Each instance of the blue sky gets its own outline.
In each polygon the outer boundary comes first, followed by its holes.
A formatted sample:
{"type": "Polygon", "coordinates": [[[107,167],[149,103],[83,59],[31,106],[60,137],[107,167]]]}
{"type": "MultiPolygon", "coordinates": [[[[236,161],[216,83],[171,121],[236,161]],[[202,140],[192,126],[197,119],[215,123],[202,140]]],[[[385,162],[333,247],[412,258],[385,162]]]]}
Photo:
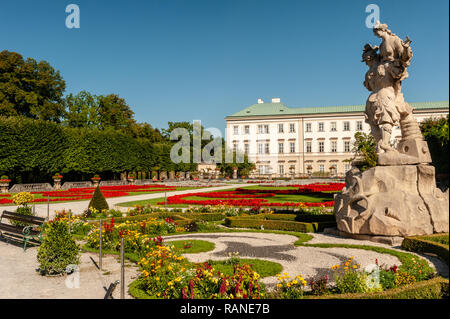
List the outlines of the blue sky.
{"type": "Polygon", "coordinates": [[[368,94],[362,84],[367,67],[360,61],[364,43],[378,44],[379,40],[365,25],[367,4],[375,3],[380,7],[381,22],[387,23],[392,31],[403,38],[407,35],[411,38],[414,57],[409,71],[410,77],[404,81],[403,90],[406,100],[412,102],[448,100],[449,73],[449,5],[447,0],[373,1],[349,0],[341,1],[195,0],[151,0],[147,1],[59,0],[0,0],[0,49],[18,52],[24,56],[47,61],[62,74],[67,86],[66,93],[76,93],[84,89],[95,94],[115,93],[126,99],[140,122],[148,122],[155,127],[165,128],[168,121],[192,121],[199,118],[204,126],[223,129],[225,125],[224,117],[255,103],[259,97],[269,101],[272,97],[280,97],[282,102],[291,107],[364,104],[368,94]],[[81,29],[67,29],[65,7],[72,2],[80,6],[81,13],[81,29]]]}

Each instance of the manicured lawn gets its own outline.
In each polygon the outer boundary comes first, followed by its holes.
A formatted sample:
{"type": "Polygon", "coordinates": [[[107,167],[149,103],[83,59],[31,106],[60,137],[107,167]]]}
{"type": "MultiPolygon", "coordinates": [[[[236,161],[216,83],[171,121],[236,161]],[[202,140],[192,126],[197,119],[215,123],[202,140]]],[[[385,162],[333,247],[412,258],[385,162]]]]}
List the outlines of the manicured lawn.
{"type": "Polygon", "coordinates": [[[197,253],[210,251],[214,249],[215,248],[215,244],[207,241],[199,240],[180,240],[176,241],[168,241],[164,243],[167,246],[173,246],[180,251],[178,252],[182,254],[189,253],[197,253]]]}

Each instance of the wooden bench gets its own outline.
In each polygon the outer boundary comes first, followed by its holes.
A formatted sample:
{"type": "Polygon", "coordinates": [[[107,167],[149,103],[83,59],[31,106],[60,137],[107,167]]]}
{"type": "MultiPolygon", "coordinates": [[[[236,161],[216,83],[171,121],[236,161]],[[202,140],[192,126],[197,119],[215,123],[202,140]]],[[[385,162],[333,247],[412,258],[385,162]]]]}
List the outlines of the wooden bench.
{"type": "Polygon", "coordinates": [[[12,212],[4,211],[0,217],[0,235],[4,238],[3,232],[7,233],[18,234],[22,236],[24,241],[24,252],[26,249],[27,244],[30,239],[39,239],[39,241],[42,241],[43,226],[46,220],[45,218],[33,216],[19,214],[12,212]],[[19,222],[26,223],[32,225],[22,226],[17,226],[10,224],[2,223],[3,219],[13,220],[19,222]]]}

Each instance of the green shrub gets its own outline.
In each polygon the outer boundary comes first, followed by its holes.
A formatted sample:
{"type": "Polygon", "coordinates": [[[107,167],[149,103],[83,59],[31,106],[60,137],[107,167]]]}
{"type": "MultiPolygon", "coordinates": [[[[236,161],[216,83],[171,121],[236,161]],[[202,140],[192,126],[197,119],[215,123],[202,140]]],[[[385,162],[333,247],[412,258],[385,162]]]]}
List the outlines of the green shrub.
{"type": "Polygon", "coordinates": [[[336,277],[336,289],[337,293],[363,293],[368,291],[367,281],[367,277],[364,273],[360,272],[348,272],[340,276],[336,277]]]}
{"type": "MultiPolygon", "coordinates": [[[[31,207],[26,205],[22,206],[19,206],[16,210],[15,212],[18,214],[29,216],[33,216],[34,215],[31,207]]],[[[33,225],[33,224],[28,223],[14,220],[10,220],[11,224],[15,226],[22,227],[33,225]]]]}
{"type": "Polygon", "coordinates": [[[442,244],[438,242],[429,240],[431,236],[439,238],[443,234],[438,235],[425,236],[405,237],[401,245],[403,249],[419,253],[430,253],[435,254],[445,261],[449,265],[449,245],[442,244]]]}
{"type": "Polygon", "coordinates": [[[355,294],[334,294],[323,296],[314,296],[308,297],[314,299],[439,299],[448,298],[449,282],[448,280],[441,277],[437,277],[432,279],[415,283],[410,285],[387,290],[382,292],[363,293],[355,294]]]}
{"type": "Polygon", "coordinates": [[[68,265],[77,264],[79,263],[79,248],[75,241],[68,232],[68,227],[66,223],[59,221],[46,224],[46,234],[38,251],[37,258],[39,265],[39,269],[42,274],[48,275],[61,274],[65,272],[68,265]]]}
{"type": "Polygon", "coordinates": [[[195,221],[191,221],[184,226],[184,227],[187,232],[194,232],[198,231],[199,228],[197,222],[195,221]]]}
{"type": "Polygon", "coordinates": [[[103,210],[108,210],[109,208],[108,204],[105,198],[100,190],[100,188],[98,185],[94,192],[88,207],[91,208],[95,209],[101,212],[103,210]]]}
{"type": "Polygon", "coordinates": [[[381,269],[379,273],[379,277],[381,286],[382,286],[383,290],[391,289],[396,287],[396,278],[397,276],[395,272],[393,271],[381,269]]]}
{"type": "Polygon", "coordinates": [[[307,233],[318,232],[323,231],[324,228],[331,227],[335,226],[335,222],[308,223],[285,220],[272,220],[256,219],[251,217],[247,217],[233,218],[229,217],[225,219],[225,225],[229,227],[256,228],[260,229],[262,225],[264,229],[276,230],[295,231],[307,233]]]}

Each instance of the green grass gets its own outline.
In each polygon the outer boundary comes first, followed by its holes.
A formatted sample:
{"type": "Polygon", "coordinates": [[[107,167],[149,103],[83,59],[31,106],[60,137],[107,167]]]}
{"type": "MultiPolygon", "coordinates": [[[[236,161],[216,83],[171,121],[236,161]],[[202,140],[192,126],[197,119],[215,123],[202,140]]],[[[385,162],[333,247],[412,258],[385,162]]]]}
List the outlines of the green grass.
{"type": "MultiPolygon", "coordinates": [[[[270,261],[258,259],[251,259],[241,258],[239,264],[247,264],[252,265],[252,269],[259,274],[262,278],[276,275],[282,272],[282,265],[278,263],[270,261]]],[[[233,275],[234,265],[225,261],[208,260],[207,262],[216,270],[214,271],[219,271],[227,275],[233,275]]]]}
{"type": "Polygon", "coordinates": [[[191,253],[197,253],[210,251],[214,249],[215,248],[215,244],[207,241],[199,240],[192,240],[189,239],[185,240],[170,241],[163,243],[167,246],[175,246],[176,249],[180,251],[178,252],[182,254],[191,253]],[[187,247],[187,245],[191,246],[192,247],[187,247]]]}

